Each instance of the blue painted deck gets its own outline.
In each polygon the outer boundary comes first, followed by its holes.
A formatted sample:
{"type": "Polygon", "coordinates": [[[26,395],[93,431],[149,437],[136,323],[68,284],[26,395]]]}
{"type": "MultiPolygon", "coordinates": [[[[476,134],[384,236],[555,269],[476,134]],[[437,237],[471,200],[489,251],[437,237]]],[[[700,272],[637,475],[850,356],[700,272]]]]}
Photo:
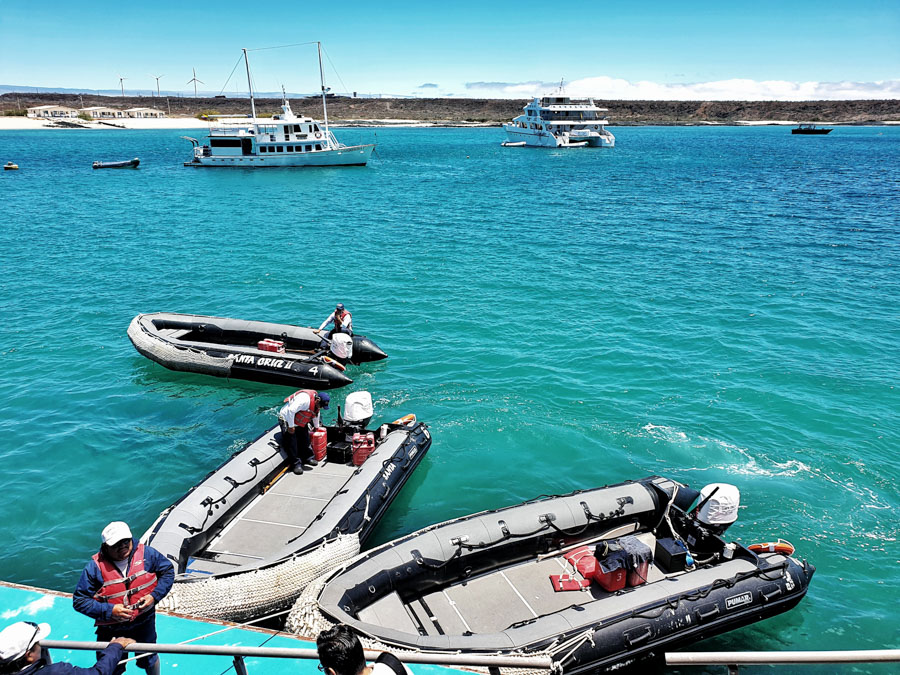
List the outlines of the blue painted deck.
{"type": "MultiPolygon", "coordinates": [[[[92,620],[74,611],[70,594],[8,583],[0,581],[0,628],[16,621],[24,620],[50,623],[52,630],[48,640],[95,641],[95,635],[92,620]]],[[[303,640],[270,630],[250,628],[234,628],[191,643],[198,645],[294,648],[315,648],[314,642],[303,640]]],[[[236,625],[232,623],[194,619],[157,612],[158,643],[179,643],[236,625]]],[[[170,672],[177,667],[181,673],[193,675],[221,675],[233,669],[231,657],[170,654],[161,654],[163,672],[170,672]]],[[[317,660],[258,658],[244,658],[249,675],[319,675],[317,660]]],[[[92,666],[96,659],[93,652],[52,649],[53,661],[63,661],[84,667],[92,666]]],[[[411,664],[410,668],[415,675],[458,675],[463,671],[439,666],[411,664]]],[[[132,663],[127,672],[144,673],[132,663]]]]}

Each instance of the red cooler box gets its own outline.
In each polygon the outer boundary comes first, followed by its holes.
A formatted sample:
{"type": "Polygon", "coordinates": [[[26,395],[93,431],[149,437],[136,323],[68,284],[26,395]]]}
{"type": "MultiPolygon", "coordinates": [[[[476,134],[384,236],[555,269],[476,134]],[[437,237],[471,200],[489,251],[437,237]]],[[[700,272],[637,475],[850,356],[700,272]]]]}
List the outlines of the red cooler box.
{"type": "Polygon", "coordinates": [[[267,338],[258,342],[258,349],[265,351],[279,353],[285,353],[284,342],[267,338]]]}

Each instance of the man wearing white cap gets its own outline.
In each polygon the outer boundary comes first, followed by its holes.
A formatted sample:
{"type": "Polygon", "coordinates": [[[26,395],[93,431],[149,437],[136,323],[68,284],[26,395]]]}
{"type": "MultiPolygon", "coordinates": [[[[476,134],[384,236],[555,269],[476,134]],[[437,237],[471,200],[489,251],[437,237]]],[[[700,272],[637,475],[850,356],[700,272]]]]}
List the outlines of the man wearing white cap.
{"type": "Polygon", "coordinates": [[[52,663],[48,650],[42,648],[39,642],[50,634],[50,626],[45,623],[38,624],[28,621],[13,623],[0,632],[0,675],[14,674],[19,675],[27,675],[38,672],[42,675],[111,675],[122,658],[124,648],[135,642],[124,637],[114,639],[104,651],[99,653],[97,664],[90,668],[82,668],[64,663],[52,663]]]}
{"type": "MultiPolygon", "coordinates": [[[[95,619],[97,641],[108,642],[115,636],[123,636],[141,643],[156,643],[155,606],[170,590],[174,580],[174,566],[160,552],[133,539],[130,529],[126,523],[116,520],[105,527],[101,534],[101,548],[85,566],[73,595],[73,605],[77,611],[95,619]]],[[[153,654],[139,658],[136,663],[151,675],[160,673],[159,656],[153,654]]],[[[124,673],[126,665],[119,665],[113,675],[124,673]]]]}

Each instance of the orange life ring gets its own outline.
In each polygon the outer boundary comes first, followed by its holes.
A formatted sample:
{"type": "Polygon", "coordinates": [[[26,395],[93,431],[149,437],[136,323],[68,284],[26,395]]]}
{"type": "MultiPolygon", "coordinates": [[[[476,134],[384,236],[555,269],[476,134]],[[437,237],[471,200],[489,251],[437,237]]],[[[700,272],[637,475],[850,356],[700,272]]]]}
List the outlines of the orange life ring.
{"type": "Polygon", "coordinates": [[[327,356],[324,356],[323,359],[325,362],[335,367],[342,372],[346,370],[345,366],[339,362],[327,356]]]}
{"type": "Polygon", "coordinates": [[[779,538],[777,542],[767,542],[749,545],[747,548],[752,551],[757,553],[766,552],[772,552],[784,554],[789,556],[794,554],[796,548],[789,542],[780,538],[779,538]]]}
{"type": "Polygon", "coordinates": [[[392,422],[392,424],[401,424],[410,425],[410,426],[416,422],[416,414],[408,414],[392,422]]]}

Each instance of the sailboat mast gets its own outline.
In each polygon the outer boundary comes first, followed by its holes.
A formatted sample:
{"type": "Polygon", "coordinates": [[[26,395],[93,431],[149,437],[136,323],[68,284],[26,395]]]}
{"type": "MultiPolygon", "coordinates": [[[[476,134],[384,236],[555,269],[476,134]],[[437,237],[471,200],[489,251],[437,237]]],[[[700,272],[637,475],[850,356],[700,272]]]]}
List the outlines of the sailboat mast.
{"type": "Polygon", "coordinates": [[[326,138],[329,138],[329,132],[327,112],[326,94],[326,90],[324,82],[324,73],[322,61],[321,46],[321,42],[317,42],[317,47],[320,72],[320,81],[323,103],[323,114],[326,138]]]}
{"type": "Polygon", "coordinates": [[[248,55],[247,50],[248,49],[244,48],[242,49],[244,57],[247,75],[248,83],[248,88],[250,97],[252,116],[255,120],[256,116],[255,103],[253,95],[251,78],[250,73],[248,55]]]}

